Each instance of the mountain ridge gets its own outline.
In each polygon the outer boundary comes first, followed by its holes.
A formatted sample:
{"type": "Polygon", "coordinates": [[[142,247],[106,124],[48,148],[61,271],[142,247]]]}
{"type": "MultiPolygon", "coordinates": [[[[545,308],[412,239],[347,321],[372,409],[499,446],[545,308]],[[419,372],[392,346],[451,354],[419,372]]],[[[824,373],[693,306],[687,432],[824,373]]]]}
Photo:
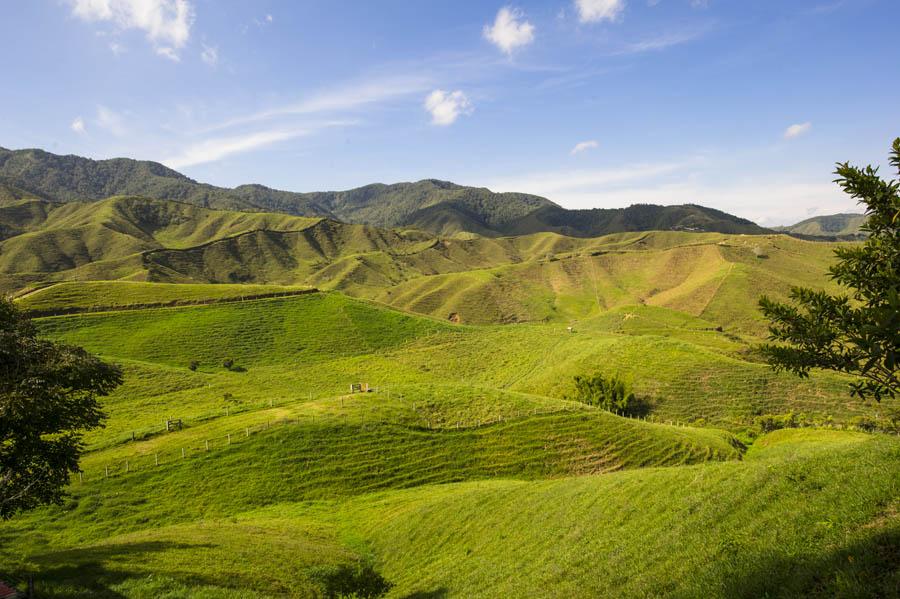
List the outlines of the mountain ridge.
{"type": "Polygon", "coordinates": [[[199,182],[159,163],[123,158],[96,160],[74,155],[58,155],[38,149],[10,150],[0,147],[0,197],[20,198],[33,194],[35,198],[64,203],[76,201],[98,201],[115,196],[135,196],[182,202],[206,208],[251,212],[278,212],[298,216],[327,218],[357,224],[366,224],[382,228],[418,228],[437,235],[477,235],[493,237],[551,231],[578,237],[593,237],[616,232],[654,230],[680,230],[731,233],[762,234],[772,232],[747,220],[713,209],[691,204],[680,206],[639,205],[618,209],[568,210],[543,197],[525,193],[498,193],[482,187],[469,187],[438,179],[388,184],[375,183],[344,191],[294,192],[274,189],[260,184],[246,184],[228,189],[199,182]]]}

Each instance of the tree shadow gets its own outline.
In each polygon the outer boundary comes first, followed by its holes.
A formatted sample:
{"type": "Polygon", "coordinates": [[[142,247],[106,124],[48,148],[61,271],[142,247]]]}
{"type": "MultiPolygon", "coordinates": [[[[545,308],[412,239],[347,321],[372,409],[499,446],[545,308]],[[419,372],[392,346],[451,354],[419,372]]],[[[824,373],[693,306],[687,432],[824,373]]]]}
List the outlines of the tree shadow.
{"type": "Polygon", "coordinates": [[[440,588],[429,591],[417,591],[407,595],[404,595],[402,599],[443,599],[449,596],[447,588],[440,588]]]}
{"type": "MultiPolygon", "coordinates": [[[[145,554],[183,549],[193,550],[215,548],[213,544],[191,543],[181,543],[162,541],[147,541],[143,542],[114,544],[52,552],[31,557],[28,571],[13,572],[14,577],[25,581],[31,574],[34,578],[37,597],[95,597],[107,599],[118,599],[126,597],[113,588],[128,580],[147,576],[145,571],[130,572],[116,565],[125,557],[139,564],[145,554]]],[[[201,577],[192,577],[184,582],[213,585],[221,585],[221,581],[205,580],[201,577]]]]}
{"type": "Polygon", "coordinates": [[[722,579],[717,587],[723,589],[722,596],[737,598],[818,597],[900,597],[900,528],[895,524],[893,528],[873,535],[863,540],[837,548],[818,559],[799,559],[780,556],[760,559],[755,568],[731,573],[722,579]]]}

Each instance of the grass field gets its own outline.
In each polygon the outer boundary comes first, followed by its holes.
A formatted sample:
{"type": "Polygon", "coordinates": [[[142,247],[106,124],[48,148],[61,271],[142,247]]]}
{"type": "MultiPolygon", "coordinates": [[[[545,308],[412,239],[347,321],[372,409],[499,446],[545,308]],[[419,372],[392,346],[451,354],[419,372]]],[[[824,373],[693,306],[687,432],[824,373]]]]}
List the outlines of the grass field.
{"type": "MultiPolygon", "coordinates": [[[[96,310],[35,320],[45,337],[82,346],[124,367],[126,383],[103,401],[109,422],[84,438],[88,450],[64,504],[39,509],[0,524],[0,578],[20,582],[33,575],[40,597],[304,597],[333,596],[448,597],[833,597],[891,597],[900,587],[900,439],[894,434],[855,432],[859,416],[887,432],[896,402],[865,404],[849,398],[846,377],[816,371],[808,381],[776,373],[756,358],[757,324],[745,318],[748,289],[725,281],[759,276],[756,263],[702,239],[685,249],[671,247],[678,235],[637,239],[623,233],[604,242],[622,247],[644,242],[659,262],[638,273],[629,254],[577,256],[459,274],[489,282],[535,268],[596,268],[597,289],[531,298],[578,317],[517,324],[454,324],[439,312],[463,304],[405,305],[406,312],[334,291],[239,301],[222,301],[287,291],[283,286],[172,284],[132,282],[61,283],[23,295],[16,301],[30,310],[96,310]],[[575,374],[620,374],[650,408],[642,418],[626,418],[571,400],[575,374]],[[791,414],[797,427],[765,434],[757,422],[761,416],[791,414]],[[723,263],[705,272],[672,266],[718,255],[723,263]],[[370,393],[350,393],[350,383],[368,383],[370,393]],[[665,288],[643,297],[650,285],[668,277],[665,288]],[[181,419],[182,429],[165,431],[170,419],[181,419]],[[202,305],[139,307],[181,301],[202,305]]],[[[545,235],[524,249],[545,252],[557,242],[545,235]]],[[[471,309],[493,311],[505,295],[497,294],[495,304],[474,302],[471,309]]],[[[786,255],[779,267],[786,277],[797,267],[786,255]]]]}

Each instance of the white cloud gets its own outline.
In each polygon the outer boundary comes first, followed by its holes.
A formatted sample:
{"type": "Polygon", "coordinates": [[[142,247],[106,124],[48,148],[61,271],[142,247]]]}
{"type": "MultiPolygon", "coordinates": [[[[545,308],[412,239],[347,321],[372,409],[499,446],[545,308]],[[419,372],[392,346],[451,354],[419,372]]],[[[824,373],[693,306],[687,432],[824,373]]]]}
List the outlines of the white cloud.
{"type": "Polygon", "coordinates": [[[590,140],[586,141],[580,142],[574,146],[570,152],[571,155],[575,155],[582,152],[590,149],[594,149],[598,147],[598,142],[595,140],[590,140]]]}
{"type": "Polygon", "coordinates": [[[579,20],[583,23],[589,23],[605,21],[615,21],[619,19],[624,11],[625,5],[625,0],[575,0],[575,5],[579,16],[579,20]]]}
{"type": "Polygon", "coordinates": [[[170,60],[174,62],[180,62],[180,58],[174,49],[170,47],[157,47],[155,51],[157,55],[161,56],[170,60]]]}
{"type": "Polygon", "coordinates": [[[176,169],[220,160],[230,155],[248,151],[273,144],[278,142],[310,134],[305,130],[270,130],[251,133],[246,135],[223,138],[208,139],[188,147],[179,154],[161,161],[166,165],[176,169]]]}
{"type": "Polygon", "coordinates": [[[219,58],[218,51],[218,47],[214,46],[208,46],[205,44],[203,44],[203,50],[201,56],[203,62],[212,67],[215,67],[218,63],[219,58]]]}
{"type": "Polygon", "coordinates": [[[72,122],[70,126],[71,130],[79,134],[84,134],[86,131],[85,123],[82,117],[78,115],[72,122]]]}
{"type": "Polygon", "coordinates": [[[438,89],[431,92],[426,98],[424,105],[425,109],[431,114],[433,124],[441,126],[446,126],[454,123],[461,114],[470,114],[473,109],[471,103],[462,91],[444,92],[446,91],[438,89]]]}
{"type": "Polygon", "coordinates": [[[108,44],[110,50],[113,54],[117,56],[125,52],[126,48],[118,42],[113,41],[108,44]]]}
{"type": "Polygon", "coordinates": [[[76,17],[89,22],[108,22],[120,29],[138,29],[144,31],[160,55],[170,58],[177,56],[176,51],[184,46],[190,38],[190,32],[194,19],[194,8],[188,0],[70,0],[76,17]]]}
{"type": "Polygon", "coordinates": [[[276,128],[225,137],[209,138],[190,145],[177,154],[161,161],[166,165],[176,169],[194,165],[218,161],[231,155],[246,152],[268,146],[283,141],[311,135],[318,129],[354,125],[356,121],[328,121],[306,127],[288,128],[276,128]]]}
{"type": "Polygon", "coordinates": [[[100,127],[108,131],[118,137],[123,137],[127,135],[129,131],[124,118],[118,113],[102,105],[98,105],[97,111],[96,124],[100,127]]]}
{"type": "Polygon", "coordinates": [[[784,131],[783,136],[786,139],[793,139],[806,134],[811,130],[812,126],[811,122],[803,122],[805,123],[793,124],[784,131]]]}
{"type": "Polygon", "coordinates": [[[332,113],[350,111],[366,106],[422,92],[428,89],[432,84],[430,78],[417,76],[394,76],[353,82],[342,86],[316,93],[295,103],[277,107],[234,118],[207,128],[206,131],[220,130],[238,125],[291,116],[332,113]]]}
{"type": "Polygon", "coordinates": [[[273,16],[270,14],[266,14],[265,18],[266,22],[271,23],[273,22],[273,16]]]}
{"type": "Polygon", "coordinates": [[[510,7],[503,7],[498,11],[493,25],[485,25],[483,29],[483,36],[505,53],[509,55],[518,48],[523,47],[533,42],[535,27],[529,22],[524,20],[524,14],[518,9],[510,7]]]}
{"type": "Polygon", "coordinates": [[[674,46],[690,42],[700,37],[706,31],[700,30],[676,32],[663,34],[628,44],[612,53],[618,55],[625,55],[662,50],[674,46]]]}

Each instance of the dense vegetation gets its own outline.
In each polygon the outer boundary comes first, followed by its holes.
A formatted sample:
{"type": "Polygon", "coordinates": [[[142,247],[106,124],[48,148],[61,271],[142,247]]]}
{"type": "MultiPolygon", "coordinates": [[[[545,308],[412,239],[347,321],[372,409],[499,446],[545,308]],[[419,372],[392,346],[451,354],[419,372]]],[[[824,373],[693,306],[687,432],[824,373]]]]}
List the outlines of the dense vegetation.
{"type": "Polygon", "coordinates": [[[107,395],[122,382],[121,369],[103,362],[79,348],[38,339],[36,329],[9,300],[0,297],[0,520],[8,519],[18,512],[49,503],[60,503],[70,475],[79,471],[79,460],[82,450],[82,434],[101,425],[104,417],[97,396],[107,395]]]}

